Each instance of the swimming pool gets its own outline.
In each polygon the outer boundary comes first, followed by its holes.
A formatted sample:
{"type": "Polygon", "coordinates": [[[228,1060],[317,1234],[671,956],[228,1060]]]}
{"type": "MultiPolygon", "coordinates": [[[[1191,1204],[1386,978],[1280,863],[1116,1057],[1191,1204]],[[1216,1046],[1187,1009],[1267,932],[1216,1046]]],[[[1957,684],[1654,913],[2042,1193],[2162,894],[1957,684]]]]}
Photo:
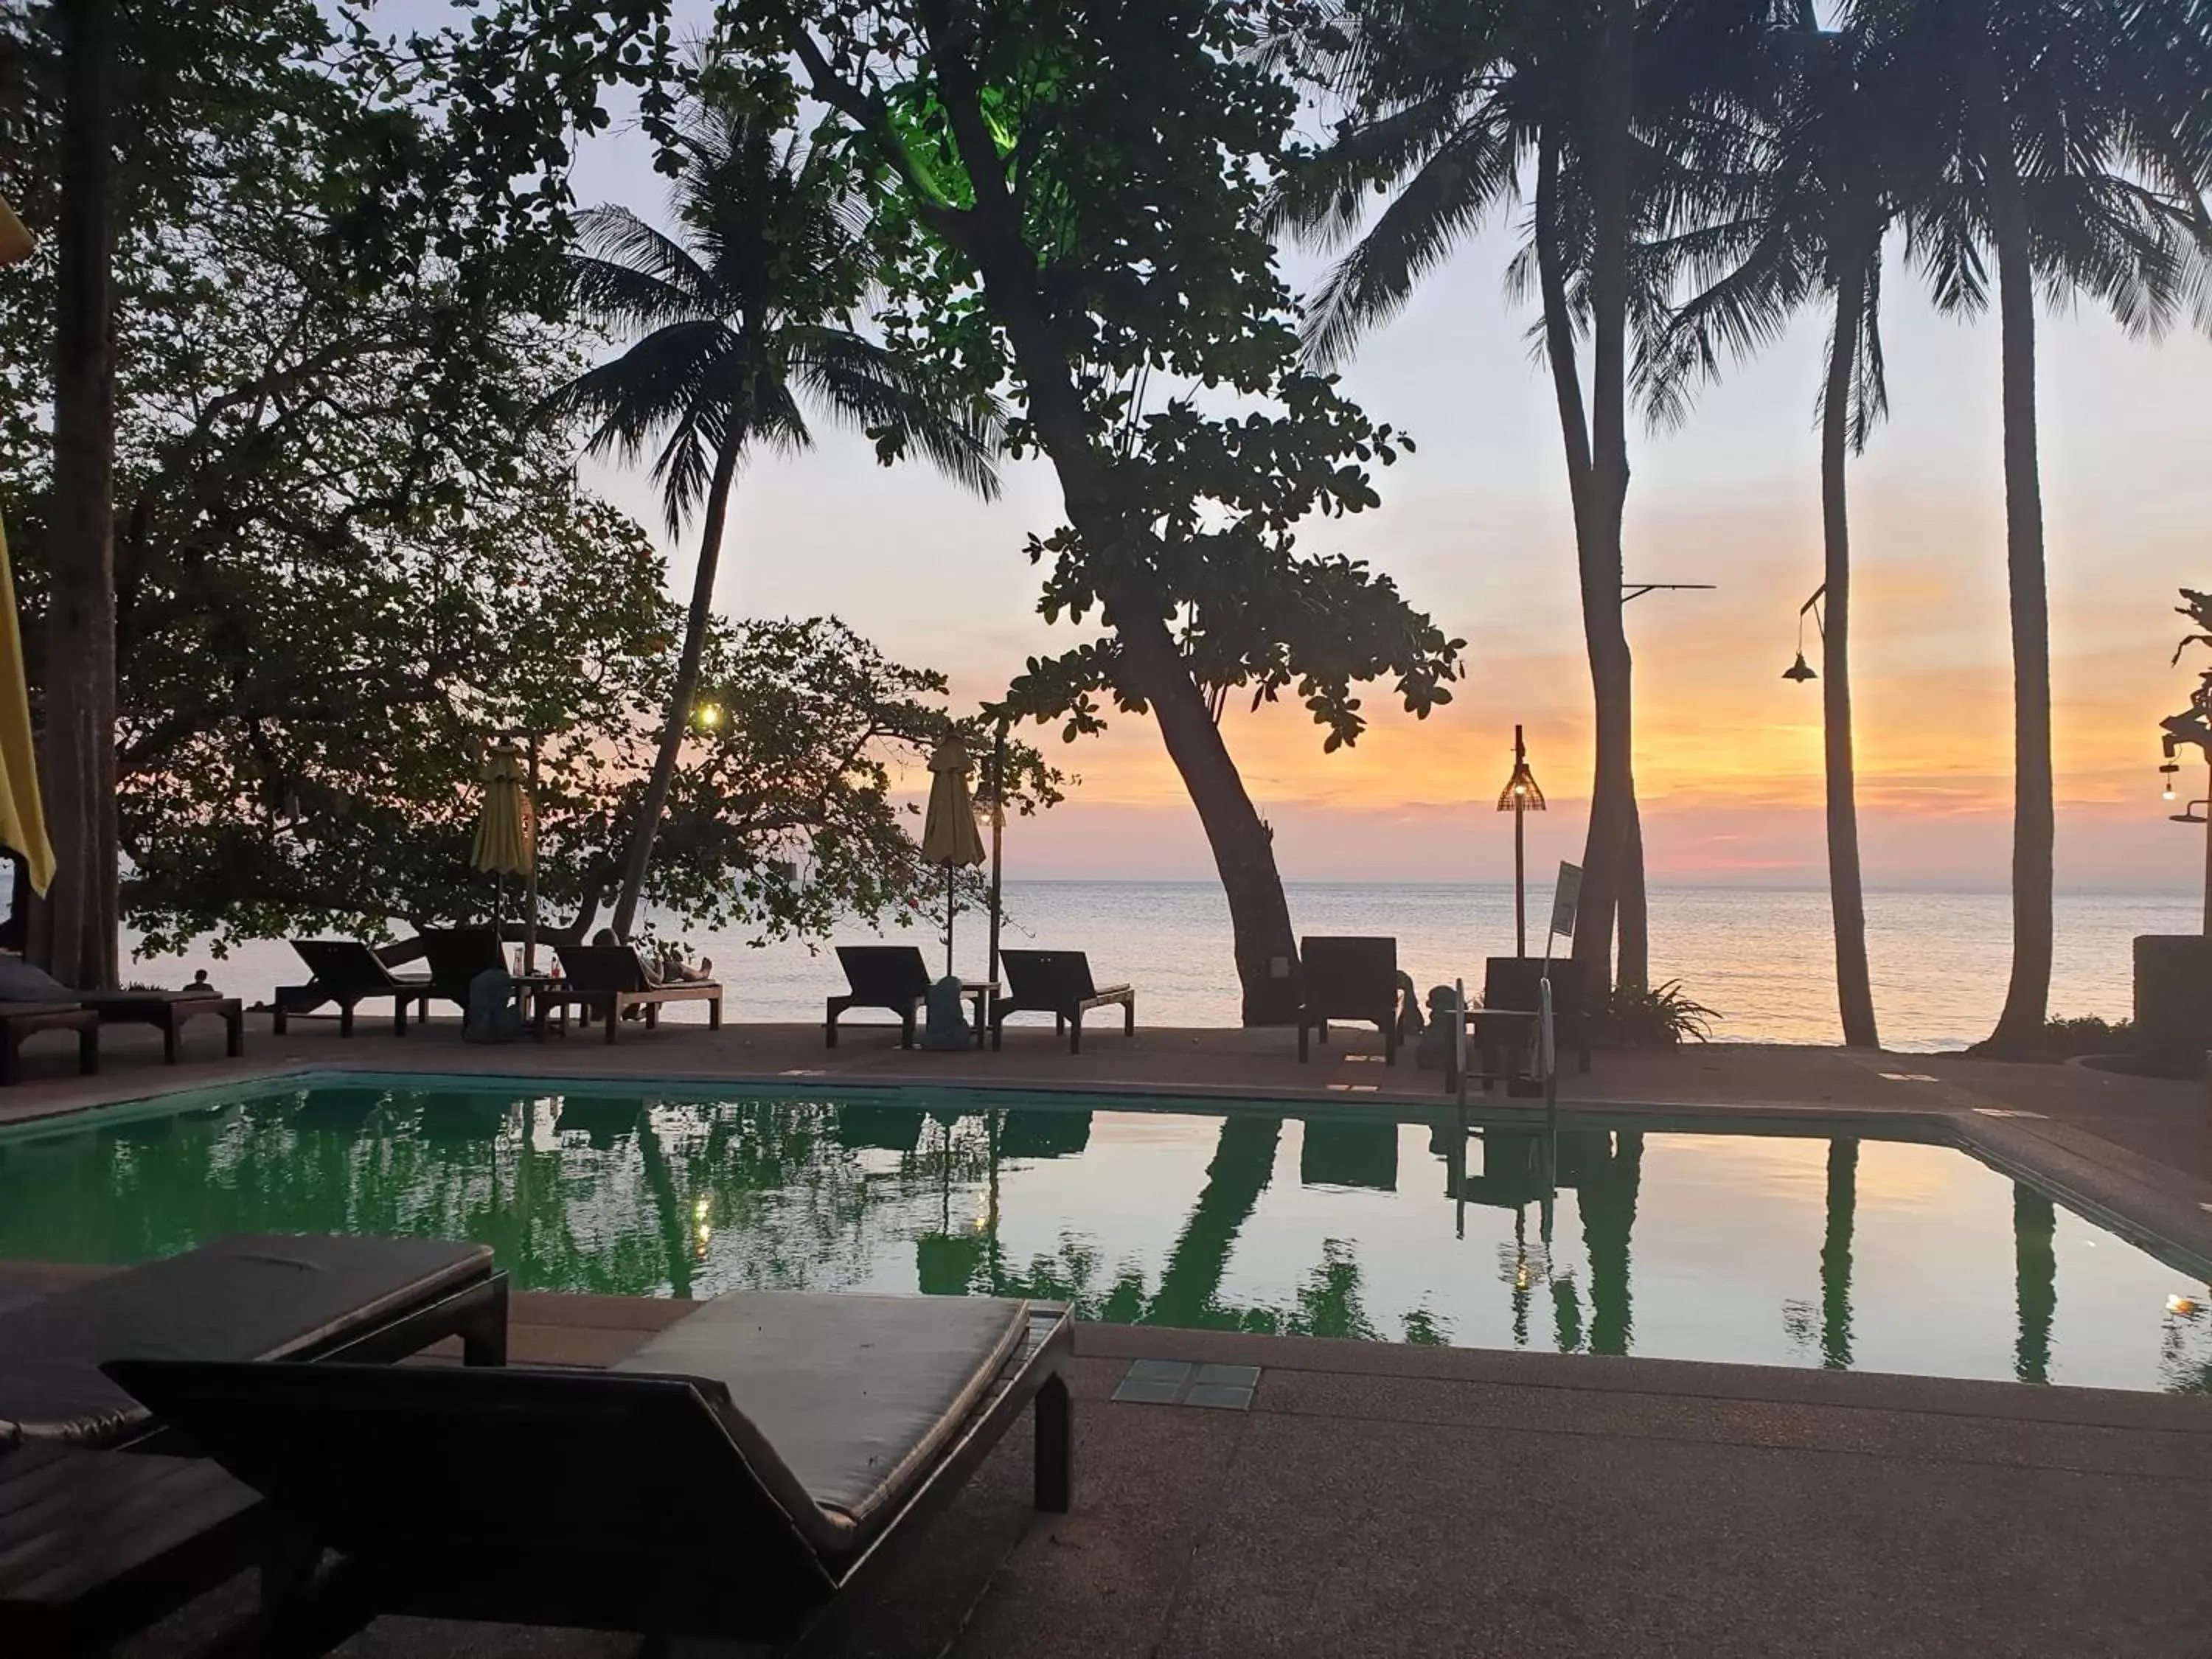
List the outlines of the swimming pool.
{"type": "Polygon", "coordinates": [[[1070,1299],[1085,1319],[1394,1340],[2212,1392],[2212,1297],[2204,1284],[1948,1145],[1651,1127],[1474,1126],[1458,1151],[1456,1130],[1357,1109],[1335,1114],[942,1091],[820,1093],[328,1076],[115,1110],[0,1133],[0,1258],[131,1264],[240,1231],[396,1232],[489,1242],[520,1288],[697,1297],[741,1285],[1024,1294],[1070,1299]]]}

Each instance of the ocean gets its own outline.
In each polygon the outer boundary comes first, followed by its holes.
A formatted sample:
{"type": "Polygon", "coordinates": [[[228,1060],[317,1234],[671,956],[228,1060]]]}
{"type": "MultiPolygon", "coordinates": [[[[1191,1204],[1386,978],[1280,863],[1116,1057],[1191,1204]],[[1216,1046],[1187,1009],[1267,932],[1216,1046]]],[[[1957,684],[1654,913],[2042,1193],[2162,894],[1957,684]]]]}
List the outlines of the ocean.
{"type": "MultiPolygon", "coordinates": [[[[1826,890],[1658,885],[1650,894],[1654,981],[1680,981],[1686,994],[1714,1012],[1717,1040],[1803,1043],[1839,1042],[1826,890]]],[[[1098,979],[1135,983],[1143,1024],[1199,1026],[1234,1025],[1239,1012],[1226,906],[1218,886],[1202,883],[1008,882],[1005,945],[1086,950],[1098,979]]],[[[1924,1052],[1959,1048],[1987,1035],[2001,1007],[2009,969],[2010,900],[2002,891],[1869,891],[1869,945],[1878,1019],[1886,1048],[1924,1052]]],[[[1287,890],[1294,927],[1301,934],[1389,934],[1398,940],[1400,963],[1423,990],[1462,975],[1479,987],[1484,957],[1512,951],[1512,889],[1504,884],[1291,884],[1287,890]]],[[[2124,1018],[2130,1010],[2130,939],[2138,933],[2200,932],[2201,901],[2194,895],[2158,892],[2064,892],[2057,897],[2051,1013],[2124,1018]]],[[[934,968],[944,960],[939,914],[879,934],[855,926],[812,946],[794,940],[752,950],[740,936],[684,935],[693,956],[708,955],[728,991],[728,1018],[813,1022],[842,981],[829,945],[884,940],[916,943],[934,968]]],[[[302,975],[288,946],[275,941],[243,945],[222,961],[205,951],[132,962],[126,979],[180,986],[202,967],[222,989],[253,1000],[302,975]]],[[[955,922],[955,966],[980,978],[987,950],[985,915],[963,909],[955,922]]],[[[1549,883],[1529,896],[1531,930],[1540,930],[1549,911],[1549,883]]]]}

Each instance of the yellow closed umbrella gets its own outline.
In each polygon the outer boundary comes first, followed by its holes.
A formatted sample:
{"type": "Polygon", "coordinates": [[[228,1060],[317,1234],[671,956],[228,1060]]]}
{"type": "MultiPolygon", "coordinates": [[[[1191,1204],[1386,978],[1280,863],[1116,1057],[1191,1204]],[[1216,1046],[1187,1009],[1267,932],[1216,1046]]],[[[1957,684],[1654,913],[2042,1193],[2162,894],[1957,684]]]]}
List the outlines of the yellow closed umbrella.
{"type": "Polygon", "coordinates": [[[477,870],[496,874],[500,878],[494,921],[496,927],[503,921],[504,880],[507,875],[530,875],[534,870],[536,819],[534,805],[524,784],[523,760],[511,744],[501,742],[486,757],[483,771],[485,790],[483,812],[472,844],[471,864],[477,870]]]}
{"type": "MultiPolygon", "coordinates": [[[[0,529],[0,842],[25,858],[33,890],[42,896],[48,890],[56,861],[45,821],[39,783],[14,582],[7,553],[4,529],[0,529]]],[[[12,264],[28,256],[33,249],[32,238],[5,201],[0,199],[0,264],[12,264]]]]}
{"type": "Polygon", "coordinates": [[[921,845],[924,861],[945,868],[947,886],[946,974],[952,974],[952,919],[955,913],[955,872],[958,867],[981,865],[986,858],[967,778],[971,762],[957,738],[948,738],[940,744],[927,763],[933,777],[921,845]]]}

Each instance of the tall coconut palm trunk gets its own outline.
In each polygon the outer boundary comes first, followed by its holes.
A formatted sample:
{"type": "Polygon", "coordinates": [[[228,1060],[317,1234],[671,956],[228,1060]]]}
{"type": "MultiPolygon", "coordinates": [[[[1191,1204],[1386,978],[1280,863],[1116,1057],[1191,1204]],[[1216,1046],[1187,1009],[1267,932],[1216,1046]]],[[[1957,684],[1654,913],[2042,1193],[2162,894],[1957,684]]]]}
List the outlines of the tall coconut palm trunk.
{"type": "Polygon", "coordinates": [[[2014,844],[2012,862],[2013,962],[2006,1000],[1996,1030],[1984,1048],[1996,1054],[2022,1054],[2039,1035],[2046,1019],[2052,957],[2055,823],[2048,600],[2037,430],[2034,281],[2028,226],[2008,112],[1985,79],[1975,108],[1987,172],[1990,217],[1998,266],[2008,569],[2014,705],[2014,844]]]}
{"type": "MultiPolygon", "coordinates": [[[[1610,238],[1601,192],[1599,266],[1610,280],[1593,279],[1600,314],[1593,398],[1597,407],[1595,434],[1582,393],[1559,221],[1560,137],[1548,127],[1539,140],[1535,238],[1547,347],[1565,450],[1577,540],[1578,580],[1595,709],[1595,762],[1574,955],[1588,988],[1601,995],[1609,978],[1615,913],[1635,810],[1630,750],[1632,663],[1622,619],[1620,532],[1626,487],[1625,356],[1626,176],[1621,168],[1610,238]],[[1613,325],[1603,320],[1607,295],[1617,304],[1613,325]],[[1605,412],[1609,386],[1613,403],[1610,419],[1605,412]]],[[[1637,956],[1648,954],[1648,934],[1634,928],[1637,956]]]]}
{"type": "Polygon", "coordinates": [[[1851,599],[1847,480],[1852,396],[1862,345],[1868,282],[1867,263],[1851,257],[1840,272],[1823,407],[1821,462],[1826,592],[1823,703],[1827,846],[1838,1002],[1845,1045],[1856,1048],[1879,1048],[1866,944],[1863,896],[1855,793],[1855,760],[1850,674],[1851,599]]]}
{"type": "Polygon", "coordinates": [[[1636,0],[1608,0],[1597,72],[1589,155],[1595,216],[1589,276],[1592,319],[1590,459],[1586,508],[1577,512],[1580,588],[1595,705],[1595,759],[1574,954],[1587,993],[1601,996],[1610,984],[1614,923],[1633,810],[1632,744],[1632,663],[1624,626],[1622,532],[1629,474],[1626,440],[1627,317],[1636,0]]]}
{"type": "Polygon", "coordinates": [[[630,934],[651,862],[659,829],[697,693],[706,635],[713,611],[713,600],[729,500],[738,457],[738,443],[726,441],[719,453],[705,506],[701,547],[681,653],[653,771],[626,858],[621,894],[611,921],[614,933],[626,939],[630,934]]]}

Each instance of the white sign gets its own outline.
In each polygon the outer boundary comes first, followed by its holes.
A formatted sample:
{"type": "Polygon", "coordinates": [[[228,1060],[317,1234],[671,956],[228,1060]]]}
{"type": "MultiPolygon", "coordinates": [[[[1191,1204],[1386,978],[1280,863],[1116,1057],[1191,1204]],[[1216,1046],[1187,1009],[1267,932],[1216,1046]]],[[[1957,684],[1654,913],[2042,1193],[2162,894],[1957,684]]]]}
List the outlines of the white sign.
{"type": "Polygon", "coordinates": [[[1549,932],[1555,935],[1571,935],[1574,933],[1583,872],[1579,866],[1564,861],[1559,865],[1549,932]]]}

